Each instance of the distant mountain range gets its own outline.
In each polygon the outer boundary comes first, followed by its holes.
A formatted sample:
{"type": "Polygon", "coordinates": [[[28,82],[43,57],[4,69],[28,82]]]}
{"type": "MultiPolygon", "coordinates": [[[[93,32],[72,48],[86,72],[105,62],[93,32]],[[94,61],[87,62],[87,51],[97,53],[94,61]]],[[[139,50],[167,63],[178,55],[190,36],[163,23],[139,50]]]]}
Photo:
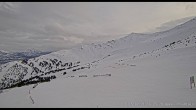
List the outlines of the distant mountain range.
{"type": "Polygon", "coordinates": [[[0,65],[3,64],[14,61],[28,59],[37,57],[43,55],[51,53],[52,52],[45,52],[33,50],[29,50],[22,52],[9,52],[2,50],[0,50],[0,65]]]}

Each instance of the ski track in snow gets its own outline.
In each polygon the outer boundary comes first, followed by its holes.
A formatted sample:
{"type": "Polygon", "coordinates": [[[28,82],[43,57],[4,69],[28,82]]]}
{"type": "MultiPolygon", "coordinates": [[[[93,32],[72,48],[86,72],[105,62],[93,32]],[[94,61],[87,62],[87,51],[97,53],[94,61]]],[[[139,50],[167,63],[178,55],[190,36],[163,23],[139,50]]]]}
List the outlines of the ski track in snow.
{"type": "Polygon", "coordinates": [[[31,93],[31,89],[32,91],[36,86],[37,88],[38,84],[36,84],[30,89],[29,90],[29,97],[33,105],[35,102],[32,97],[31,93]]]}

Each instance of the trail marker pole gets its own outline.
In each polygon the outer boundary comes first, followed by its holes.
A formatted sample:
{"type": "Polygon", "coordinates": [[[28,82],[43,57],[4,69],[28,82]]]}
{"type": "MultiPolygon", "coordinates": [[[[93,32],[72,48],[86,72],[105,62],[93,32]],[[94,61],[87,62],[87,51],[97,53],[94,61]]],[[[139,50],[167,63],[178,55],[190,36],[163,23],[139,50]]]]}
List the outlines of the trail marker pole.
{"type": "Polygon", "coordinates": [[[195,85],[194,76],[191,76],[190,79],[190,86],[192,90],[192,85],[193,83],[195,88],[195,85]]]}

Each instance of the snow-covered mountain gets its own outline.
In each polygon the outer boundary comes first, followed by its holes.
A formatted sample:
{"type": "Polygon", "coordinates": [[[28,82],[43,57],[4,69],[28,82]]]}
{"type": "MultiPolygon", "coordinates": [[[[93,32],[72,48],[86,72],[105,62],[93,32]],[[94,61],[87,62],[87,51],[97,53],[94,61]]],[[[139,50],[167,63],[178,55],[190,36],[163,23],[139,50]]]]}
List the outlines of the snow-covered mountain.
{"type": "Polygon", "coordinates": [[[0,50],[0,65],[3,64],[10,62],[19,60],[28,59],[36,57],[47,54],[52,53],[50,52],[45,52],[34,50],[29,50],[22,52],[9,52],[2,50],[0,50]]]}
{"type": "Polygon", "coordinates": [[[195,88],[191,89],[190,90],[189,77],[196,75],[195,70],[196,60],[196,20],[195,18],[187,22],[172,29],[162,32],[158,32],[151,34],[132,33],[122,38],[102,43],[94,43],[86,45],[82,45],[68,50],[63,50],[44,55],[34,58],[26,60],[10,62],[0,66],[0,86],[1,90],[0,99],[0,106],[5,107],[57,107],[196,107],[196,103],[195,88]],[[43,82],[50,82],[48,83],[41,83],[43,82]]]}
{"type": "Polygon", "coordinates": [[[8,51],[0,50],[0,54],[5,54],[10,53],[8,51]]]}

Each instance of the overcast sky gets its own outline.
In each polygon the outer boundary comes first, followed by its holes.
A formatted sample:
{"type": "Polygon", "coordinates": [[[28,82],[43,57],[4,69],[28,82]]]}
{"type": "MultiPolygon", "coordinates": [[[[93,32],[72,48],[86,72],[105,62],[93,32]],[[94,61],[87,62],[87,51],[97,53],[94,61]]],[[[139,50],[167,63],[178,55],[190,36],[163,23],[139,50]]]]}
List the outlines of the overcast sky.
{"type": "Polygon", "coordinates": [[[167,2],[169,3],[163,2],[122,2],[124,3],[118,2],[82,2],[72,2],[74,3],[68,2],[51,2],[46,3],[42,2],[15,2],[17,3],[10,2],[8,3],[4,2],[0,2],[0,50],[13,51],[21,51],[34,48],[34,49],[45,50],[52,50],[67,49],[82,43],[88,43],[93,42],[110,40],[118,38],[124,35],[129,34],[133,32],[138,33],[154,32],[166,30],[171,28],[179,24],[187,21],[192,18],[196,16],[196,3],[186,2],[187,3],[179,2],[167,2]]]}

